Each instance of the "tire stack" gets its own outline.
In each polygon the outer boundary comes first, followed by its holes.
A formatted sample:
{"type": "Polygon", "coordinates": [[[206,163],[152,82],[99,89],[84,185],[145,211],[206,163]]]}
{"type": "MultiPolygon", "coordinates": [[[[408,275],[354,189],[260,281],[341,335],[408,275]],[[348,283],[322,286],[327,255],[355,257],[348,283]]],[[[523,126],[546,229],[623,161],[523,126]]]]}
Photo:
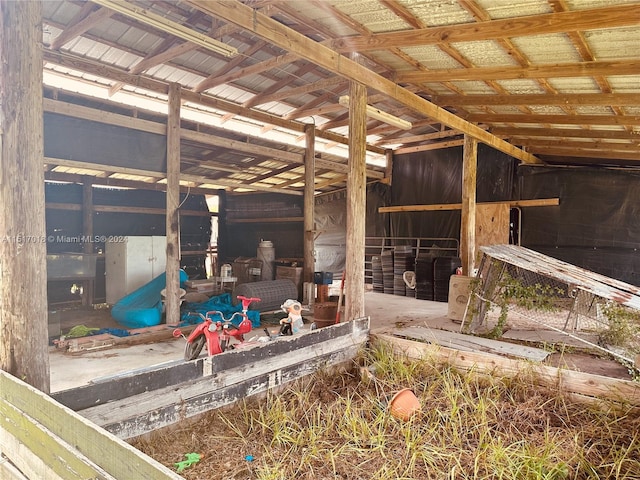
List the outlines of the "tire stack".
{"type": "Polygon", "coordinates": [[[433,300],[434,296],[433,283],[434,283],[433,266],[433,255],[419,255],[415,261],[415,267],[416,281],[415,296],[417,299],[428,300],[433,300]]]}
{"type": "Polygon", "coordinates": [[[372,283],[373,291],[378,292],[384,292],[383,280],[383,276],[382,261],[380,256],[372,256],[371,260],[372,264],[372,283]]]}
{"type": "Polygon", "coordinates": [[[433,278],[434,300],[440,302],[448,302],[450,279],[451,275],[455,274],[457,268],[461,266],[461,259],[458,257],[436,257],[433,262],[433,278]]]}

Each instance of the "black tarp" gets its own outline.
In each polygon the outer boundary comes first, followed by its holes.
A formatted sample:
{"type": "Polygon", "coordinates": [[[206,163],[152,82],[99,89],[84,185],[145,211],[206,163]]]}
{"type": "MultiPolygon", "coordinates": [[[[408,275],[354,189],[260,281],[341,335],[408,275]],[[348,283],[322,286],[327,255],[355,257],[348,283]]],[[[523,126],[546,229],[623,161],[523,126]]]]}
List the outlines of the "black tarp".
{"type": "MultiPolygon", "coordinates": [[[[462,199],[462,147],[445,149],[394,156],[393,167],[393,184],[391,192],[391,205],[427,205],[460,203],[462,199]]],[[[476,202],[485,202],[509,200],[513,196],[516,159],[482,144],[478,144],[476,202]]],[[[461,210],[445,210],[443,211],[409,212],[392,213],[390,217],[391,235],[398,237],[460,238],[461,210]]]]}
{"type": "Polygon", "coordinates": [[[640,286],[640,258],[637,251],[640,246],[640,174],[630,171],[583,167],[571,168],[555,168],[520,166],[518,170],[519,191],[522,198],[560,198],[560,206],[522,209],[521,241],[523,246],[596,272],[640,286]]]}
{"type": "Polygon", "coordinates": [[[304,201],[303,196],[274,193],[257,193],[255,194],[244,194],[226,195],[220,206],[220,227],[218,241],[219,263],[229,263],[239,257],[257,257],[258,246],[262,240],[273,242],[276,258],[303,258],[303,221],[304,201]],[[294,219],[298,221],[282,221],[282,219],[294,219]],[[281,219],[279,221],[269,219],[281,219]]]}
{"type": "MultiPolygon", "coordinates": [[[[303,222],[270,222],[269,218],[303,217],[304,201],[303,196],[262,193],[260,194],[223,195],[221,205],[219,239],[219,250],[221,262],[229,262],[238,257],[256,257],[260,240],[268,240],[274,243],[276,258],[297,259],[302,260],[304,256],[304,239],[303,222]],[[237,220],[251,220],[247,224],[237,220]]],[[[315,240],[315,262],[314,270],[338,273],[344,269],[346,250],[346,213],[347,197],[345,189],[341,191],[316,197],[314,206],[315,240]]],[[[388,215],[377,213],[378,207],[389,204],[390,188],[385,185],[375,183],[367,186],[367,204],[366,236],[381,236],[388,235],[388,215]]]]}
{"type": "Polygon", "coordinates": [[[80,119],[52,113],[44,113],[44,155],[48,157],[113,166],[124,167],[161,172],[166,172],[166,136],[128,128],[80,119]]]}

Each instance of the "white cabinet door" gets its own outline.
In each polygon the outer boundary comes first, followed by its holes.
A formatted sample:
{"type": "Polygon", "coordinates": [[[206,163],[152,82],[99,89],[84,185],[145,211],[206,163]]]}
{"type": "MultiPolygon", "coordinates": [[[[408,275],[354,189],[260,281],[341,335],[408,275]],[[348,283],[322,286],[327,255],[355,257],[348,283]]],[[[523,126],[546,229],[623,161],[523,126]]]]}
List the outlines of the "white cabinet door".
{"type": "Polygon", "coordinates": [[[166,261],[166,236],[131,236],[126,238],[121,242],[107,242],[105,248],[106,276],[106,299],[108,304],[113,304],[122,298],[150,281],[157,276],[165,271],[166,261]]]}

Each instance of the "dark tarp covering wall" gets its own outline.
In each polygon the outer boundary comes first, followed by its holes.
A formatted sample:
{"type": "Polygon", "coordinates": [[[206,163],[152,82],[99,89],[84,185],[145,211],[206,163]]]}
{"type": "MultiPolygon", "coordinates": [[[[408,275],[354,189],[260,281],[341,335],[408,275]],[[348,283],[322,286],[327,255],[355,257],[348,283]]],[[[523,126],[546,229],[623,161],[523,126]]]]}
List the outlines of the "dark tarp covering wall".
{"type": "MultiPolygon", "coordinates": [[[[166,196],[164,192],[153,191],[116,189],[93,187],[93,205],[122,206],[122,212],[95,212],[93,218],[93,236],[164,236],[166,231],[165,215],[155,214],[127,213],[127,207],[166,208],[166,196]]],[[[83,251],[83,243],[74,239],[82,236],[82,211],[78,210],[58,209],[46,208],[46,218],[47,242],[47,253],[78,253],[83,251]]],[[[206,251],[210,241],[211,231],[210,216],[192,216],[180,215],[180,238],[182,254],[181,265],[191,278],[203,278],[205,274],[204,267],[204,255],[185,255],[189,251],[206,251]]],[[[82,204],[82,185],[61,183],[45,183],[45,203],[82,204]]],[[[57,282],[50,282],[49,291],[49,303],[78,299],[69,293],[68,282],[57,282]]],[[[209,211],[204,196],[182,194],[180,201],[184,201],[182,209],[188,210],[209,211]]],[[[99,259],[97,265],[96,302],[104,298],[104,259],[99,259]]],[[[93,253],[104,252],[104,242],[93,242],[93,253]]]]}
{"type": "MultiPolygon", "coordinates": [[[[219,251],[221,262],[229,262],[238,257],[256,257],[258,244],[262,240],[268,240],[274,243],[276,258],[297,259],[301,262],[304,256],[303,217],[304,201],[302,195],[261,194],[221,195],[221,202],[219,240],[219,251]],[[270,221],[269,218],[298,218],[298,221],[270,221]],[[245,224],[241,220],[250,220],[245,224]]],[[[319,196],[315,200],[314,214],[315,220],[315,241],[316,263],[313,270],[338,273],[344,269],[346,245],[346,190],[319,196]]],[[[383,236],[388,234],[388,215],[376,212],[379,206],[389,205],[389,186],[376,183],[367,186],[367,213],[366,236],[383,236]]]]}
{"type": "Polygon", "coordinates": [[[640,245],[640,174],[628,171],[588,168],[556,168],[520,166],[518,170],[520,198],[561,198],[559,207],[522,208],[521,242],[524,246],[575,265],[636,285],[640,285],[640,258],[637,251],[640,245]]]}
{"type": "Polygon", "coordinates": [[[166,172],[166,140],[165,136],[107,124],[50,113],[44,113],[44,155],[48,157],[114,166],[162,172],[166,172]]]}
{"type": "MultiPolygon", "coordinates": [[[[461,203],[462,197],[462,147],[399,155],[393,159],[393,182],[391,192],[391,205],[423,205],[461,203]]],[[[513,179],[517,161],[509,156],[483,144],[478,144],[477,189],[476,202],[486,202],[508,200],[512,198],[514,187],[513,179]]],[[[460,238],[461,210],[445,210],[447,211],[401,212],[390,214],[391,235],[397,237],[460,238]]]]}
{"type": "Polygon", "coordinates": [[[228,194],[221,197],[220,214],[219,219],[220,225],[218,241],[219,263],[229,263],[239,257],[257,257],[258,246],[262,240],[272,242],[275,249],[275,258],[303,258],[303,218],[304,200],[302,195],[289,195],[274,193],[260,193],[256,194],[228,194]]]}

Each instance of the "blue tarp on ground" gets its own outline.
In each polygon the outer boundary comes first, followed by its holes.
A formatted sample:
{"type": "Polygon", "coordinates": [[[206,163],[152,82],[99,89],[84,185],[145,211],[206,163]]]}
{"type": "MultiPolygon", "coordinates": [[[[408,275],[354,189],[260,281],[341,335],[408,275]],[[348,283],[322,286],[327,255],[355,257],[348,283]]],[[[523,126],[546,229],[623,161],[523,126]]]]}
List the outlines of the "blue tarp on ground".
{"type": "MultiPolygon", "coordinates": [[[[189,313],[200,313],[204,315],[209,311],[220,311],[227,320],[232,316],[234,312],[242,312],[242,307],[241,302],[234,306],[232,303],[232,297],[228,292],[220,295],[212,297],[207,301],[199,303],[186,303],[182,308],[181,321],[181,325],[189,325],[203,322],[199,316],[189,315],[189,313]]],[[[247,315],[253,326],[255,328],[260,326],[260,312],[255,310],[248,310],[247,315]]],[[[240,323],[241,317],[237,315],[231,322],[237,326],[240,323]]],[[[212,320],[219,320],[219,318],[212,316],[212,320]]]]}
{"type": "MultiPolygon", "coordinates": [[[[112,307],[111,312],[112,317],[120,324],[130,329],[143,328],[160,324],[162,317],[162,303],[161,292],[166,286],[166,274],[162,273],[151,281],[121,299],[112,307]]],[[[180,284],[182,285],[188,278],[187,273],[180,269],[180,284]]]]}

